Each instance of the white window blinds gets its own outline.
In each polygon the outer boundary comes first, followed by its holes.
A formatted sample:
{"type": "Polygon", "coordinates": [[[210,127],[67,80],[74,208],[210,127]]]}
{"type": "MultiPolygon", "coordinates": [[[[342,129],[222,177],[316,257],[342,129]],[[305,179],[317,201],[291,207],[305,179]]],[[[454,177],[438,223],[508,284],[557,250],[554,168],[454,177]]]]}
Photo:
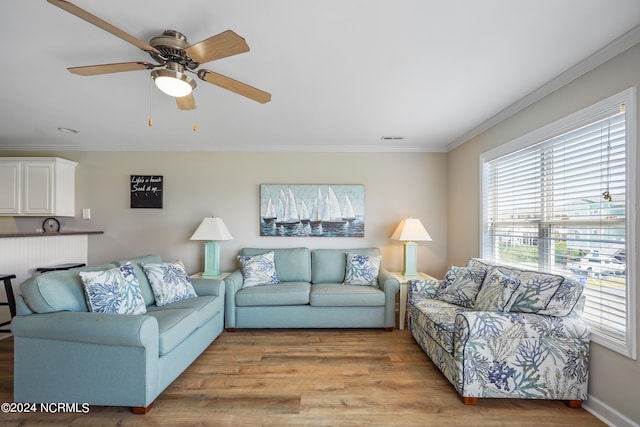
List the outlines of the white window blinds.
{"type": "Polygon", "coordinates": [[[483,217],[482,256],[501,263],[563,274],[586,284],[585,320],[590,324],[596,341],[629,355],[636,353],[627,351],[630,338],[629,276],[627,269],[628,240],[627,137],[625,105],[620,104],[602,111],[586,124],[496,158],[486,158],[483,162],[483,217]]]}

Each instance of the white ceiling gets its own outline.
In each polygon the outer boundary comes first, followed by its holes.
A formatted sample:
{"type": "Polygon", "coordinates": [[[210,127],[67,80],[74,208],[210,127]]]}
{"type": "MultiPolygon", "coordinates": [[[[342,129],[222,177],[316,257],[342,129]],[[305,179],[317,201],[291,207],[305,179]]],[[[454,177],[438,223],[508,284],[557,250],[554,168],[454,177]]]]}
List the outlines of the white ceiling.
{"type": "Polygon", "coordinates": [[[263,105],[200,80],[194,93],[198,107],[196,111],[178,111],[174,100],[151,86],[148,70],[87,77],[70,74],[65,67],[119,62],[152,60],[144,51],[42,0],[1,0],[0,21],[3,37],[0,60],[0,150],[133,150],[446,151],[493,120],[524,105],[521,100],[549,89],[538,90],[564,72],[565,79],[584,67],[586,57],[604,58],[610,44],[621,38],[628,45],[640,42],[640,0],[325,0],[321,1],[265,0],[71,0],[76,4],[145,42],[167,29],[182,31],[192,44],[231,28],[246,39],[252,51],[205,64],[202,66],[272,93],[272,102],[263,105]],[[78,134],[59,133],[58,127],[75,128],[78,134]],[[382,136],[403,136],[403,141],[382,141],[382,136]],[[199,131],[191,131],[195,121],[199,131]]]}

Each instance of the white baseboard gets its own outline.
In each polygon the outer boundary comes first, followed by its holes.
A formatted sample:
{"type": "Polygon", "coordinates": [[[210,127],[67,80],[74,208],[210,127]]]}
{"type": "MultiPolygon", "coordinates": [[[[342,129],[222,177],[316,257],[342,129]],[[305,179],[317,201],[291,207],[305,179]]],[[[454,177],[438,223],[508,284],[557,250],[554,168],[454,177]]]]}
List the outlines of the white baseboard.
{"type": "Polygon", "coordinates": [[[640,425],[636,421],[632,420],[598,399],[589,395],[588,399],[583,403],[582,407],[587,411],[598,418],[609,426],[612,427],[640,427],[640,425]]]}

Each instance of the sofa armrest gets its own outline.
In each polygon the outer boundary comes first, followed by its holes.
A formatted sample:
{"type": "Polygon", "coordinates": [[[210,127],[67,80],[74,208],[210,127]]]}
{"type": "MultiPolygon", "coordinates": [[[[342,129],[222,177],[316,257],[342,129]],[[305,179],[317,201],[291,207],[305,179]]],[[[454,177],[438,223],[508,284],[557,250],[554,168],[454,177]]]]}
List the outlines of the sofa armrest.
{"type": "Polygon", "coordinates": [[[225,291],[225,327],[228,329],[236,327],[236,314],[235,295],[243,287],[243,276],[241,270],[236,270],[224,279],[225,291]]]}
{"type": "Polygon", "coordinates": [[[571,400],[585,400],[587,396],[590,351],[589,346],[590,333],[586,323],[565,317],[555,317],[525,313],[481,312],[465,311],[456,315],[454,332],[453,365],[456,376],[455,386],[463,397],[505,397],[571,400]]]}
{"type": "Polygon", "coordinates": [[[385,294],[385,318],[384,322],[386,328],[393,328],[395,325],[395,310],[396,294],[399,292],[400,284],[396,277],[388,271],[380,267],[378,278],[378,286],[385,294]]]}
{"type": "Polygon", "coordinates": [[[395,295],[399,290],[399,286],[400,286],[399,282],[395,276],[391,273],[385,269],[381,268],[380,267],[378,277],[378,285],[380,289],[386,293],[389,293],[395,295]]]}
{"type": "Polygon", "coordinates": [[[159,335],[158,323],[154,317],[142,315],[120,315],[103,313],[73,312],[59,312],[27,315],[14,317],[11,324],[11,329],[14,337],[67,341],[107,345],[149,347],[153,345],[157,346],[159,335]]]}
{"type": "Polygon", "coordinates": [[[225,284],[224,280],[218,279],[192,278],[191,282],[198,296],[220,296],[224,294],[224,290],[225,284]]]}

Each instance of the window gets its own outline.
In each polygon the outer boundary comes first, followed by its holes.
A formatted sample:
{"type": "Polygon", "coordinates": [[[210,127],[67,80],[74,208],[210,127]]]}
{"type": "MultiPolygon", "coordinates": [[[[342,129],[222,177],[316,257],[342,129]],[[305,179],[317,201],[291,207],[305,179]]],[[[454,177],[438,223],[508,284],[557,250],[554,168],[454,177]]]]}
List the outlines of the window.
{"type": "Polygon", "coordinates": [[[584,317],[591,327],[593,341],[636,359],[634,219],[635,193],[635,88],[631,88],[561,120],[481,155],[482,190],[481,256],[505,264],[564,274],[585,284],[586,303],[584,317]]]}

